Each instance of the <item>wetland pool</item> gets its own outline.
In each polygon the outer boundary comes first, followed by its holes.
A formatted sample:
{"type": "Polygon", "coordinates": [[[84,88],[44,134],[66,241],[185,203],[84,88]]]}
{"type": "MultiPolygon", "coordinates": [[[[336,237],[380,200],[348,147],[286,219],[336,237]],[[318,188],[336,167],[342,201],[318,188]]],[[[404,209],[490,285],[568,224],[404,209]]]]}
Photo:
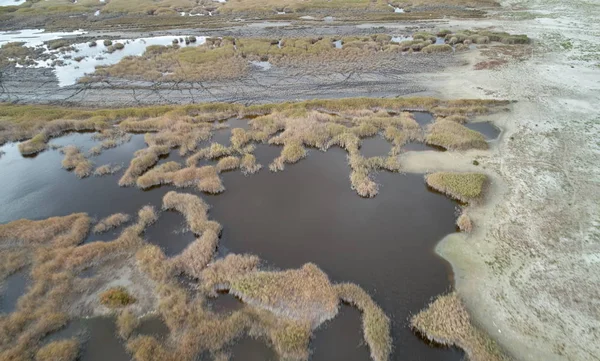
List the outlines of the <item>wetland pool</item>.
{"type": "MultiPolygon", "coordinates": [[[[334,282],[355,282],[366,290],[391,319],[394,350],[390,360],[417,360],[440,361],[463,360],[463,352],[453,348],[436,348],[425,343],[408,328],[408,318],[425,307],[432,298],[451,289],[452,272],[449,265],[432,251],[438,241],[455,230],[457,204],[440,194],[428,190],[421,174],[398,174],[383,172],[374,175],[381,189],[376,198],[362,199],[350,188],[349,173],[345,151],[335,146],[326,152],[310,149],[307,158],[276,173],[268,171],[268,164],[279,155],[281,148],[260,143],[254,153],[263,167],[258,173],[246,177],[238,170],[221,174],[226,191],[218,195],[203,194],[194,188],[176,189],[180,192],[196,194],[212,206],[208,216],[224,226],[217,255],[230,253],[255,253],[272,269],[297,268],[308,262],[316,263],[334,282]]],[[[141,207],[149,204],[160,210],[163,195],[176,187],[162,186],[145,191],[132,187],[119,187],[117,183],[124,170],[112,175],[81,179],[61,168],[62,153],[51,148],[33,157],[22,157],[15,143],[0,147],[5,154],[0,158],[0,201],[4,206],[0,211],[0,224],[22,218],[39,219],[84,211],[98,220],[119,211],[134,216],[141,207]]],[[[362,338],[360,312],[342,304],[338,316],[315,331],[311,346],[312,352],[310,360],[321,361],[339,360],[370,361],[369,350],[362,338]]],[[[47,337],[52,340],[80,335],[86,340],[80,360],[89,361],[109,358],[114,361],[129,360],[123,344],[115,334],[114,318],[89,318],[72,320],[67,327],[47,337]]],[[[162,247],[169,256],[176,255],[196,238],[187,230],[183,216],[174,212],[160,212],[158,221],[145,231],[144,239],[162,247]]],[[[231,346],[232,360],[256,361],[276,360],[276,354],[262,341],[244,337],[231,346]]],[[[142,134],[133,134],[131,141],[91,158],[97,165],[109,163],[128,165],[135,151],[146,147],[142,134]]],[[[58,145],[75,144],[87,151],[100,142],[93,140],[93,133],[73,133],[49,142],[58,145]]],[[[238,300],[228,295],[220,295],[211,307],[218,313],[240,306],[238,300]]],[[[167,331],[157,318],[135,332],[164,335],[167,331]]],[[[112,240],[123,227],[103,235],[90,235],[84,242],[112,240]]],[[[17,289],[27,279],[16,273],[17,279],[5,282],[5,286],[17,289]]],[[[184,162],[177,149],[160,162],[172,160],[184,162]]],[[[226,129],[218,132],[212,139],[226,140],[230,131],[226,129]]],[[[238,127],[240,119],[232,121],[238,127]]],[[[16,296],[10,295],[12,305],[16,296]]]]}

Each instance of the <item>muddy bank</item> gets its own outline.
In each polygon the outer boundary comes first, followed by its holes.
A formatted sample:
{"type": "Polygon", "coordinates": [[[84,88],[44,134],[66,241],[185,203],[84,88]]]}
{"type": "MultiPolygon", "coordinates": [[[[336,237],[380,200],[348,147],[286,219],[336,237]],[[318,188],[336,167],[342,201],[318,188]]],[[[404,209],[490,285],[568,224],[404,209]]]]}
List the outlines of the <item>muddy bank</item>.
{"type": "MultiPolygon", "coordinates": [[[[597,7],[583,1],[573,1],[559,9],[549,2],[523,1],[519,4],[532,9],[503,15],[508,19],[523,18],[519,21],[489,19],[475,22],[459,22],[463,25],[495,26],[502,30],[528,33],[538,39],[540,49],[547,49],[529,60],[512,63],[498,69],[475,71],[471,67],[482,59],[472,54],[465,57],[470,65],[423,80],[445,97],[488,97],[518,100],[510,113],[491,117],[504,131],[490,154],[477,154],[480,164],[494,176],[487,205],[475,208],[471,214],[479,228],[473,235],[448,236],[438,247],[439,252],[452,262],[456,277],[456,287],[476,322],[481,325],[518,360],[600,360],[599,338],[600,320],[597,303],[600,271],[598,259],[598,227],[600,196],[598,185],[598,135],[597,85],[600,80],[597,57],[589,51],[598,48],[598,38],[589,32],[599,15],[597,7]]],[[[473,153],[463,156],[445,157],[445,162],[422,158],[415,168],[470,170],[473,153]]],[[[506,1],[507,6],[516,2],[506,1]]]]}
{"type": "Polygon", "coordinates": [[[236,80],[212,81],[193,83],[179,82],[175,83],[126,81],[117,79],[110,79],[104,82],[60,87],[54,72],[50,69],[9,68],[3,71],[0,80],[0,101],[23,103],[66,104],[105,107],[159,104],[182,104],[218,101],[225,102],[239,102],[248,104],[298,100],[302,99],[356,97],[368,94],[373,97],[388,97],[420,93],[427,90],[415,81],[415,77],[424,72],[437,72],[456,61],[452,56],[415,54],[398,54],[381,59],[381,65],[377,70],[369,69],[347,72],[335,69],[335,64],[331,64],[327,69],[289,69],[273,67],[266,71],[255,70],[249,75],[236,80]]]}

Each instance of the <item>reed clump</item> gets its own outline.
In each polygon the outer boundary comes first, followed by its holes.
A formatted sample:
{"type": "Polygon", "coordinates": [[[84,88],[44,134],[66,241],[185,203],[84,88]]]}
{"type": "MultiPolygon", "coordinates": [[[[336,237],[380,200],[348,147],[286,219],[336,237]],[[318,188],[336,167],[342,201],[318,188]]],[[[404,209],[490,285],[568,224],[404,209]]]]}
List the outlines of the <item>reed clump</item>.
{"type": "Polygon", "coordinates": [[[314,329],[323,322],[334,317],[338,311],[338,297],[326,274],[321,271],[316,265],[308,263],[299,269],[276,272],[257,271],[231,280],[229,292],[248,304],[267,310],[280,317],[284,317],[310,324],[314,329]]]}
{"type": "Polygon", "coordinates": [[[447,346],[456,346],[461,348],[467,353],[469,360],[478,361],[504,361],[509,360],[502,352],[499,346],[488,336],[477,328],[473,323],[463,303],[455,291],[448,294],[438,296],[427,308],[411,318],[410,324],[413,329],[424,337],[439,344],[447,346]]]}
{"type": "Polygon", "coordinates": [[[257,271],[260,260],[257,256],[246,254],[242,255],[236,254],[230,254],[225,257],[217,260],[211,263],[202,271],[200,279],[202,280],[201,286],[206,293],[213,296],[217,296],[216,291],[229,289],[232,281],[246,274],[257,271]]]}
{"type": "Polygon", "coordinates": [[[94,171],[94,175],[97,176],[101,176],[108,175],[116,173],[122,169],[122,166],[120,165],[105,164],[96,168],[94,171]]]}
{"type": "Polygon", "coordinates": [[[216,169],[218,173],[234,170],[240,167],[240,158],[233,156],[226,156],[228,157],[221,158],[218,162],[216,166],[216,169]]]}
{"type": "Polygon", "coordinates": [[[484,187],[488,177],[484,174],[478,173],[463,173],[437,172],[425,176],[425,178],[427,185],[438,191],[446,194],[453,198],[466,203],[476,201],[482,196],[484,187]]]}
{"type": "Polygon", "coordinates": [[[259,171],[262,167],[260,164],[258,164],[255,156],[251,154],[244,154],[241,159],[240,162],[240,167],[244,175],[248,175],[253,174],[259,171]]]}
{"type": "Polygon", "coordinates": [[[111,308],[119,308],[127,306],[136,302],[136,299],[123,287],[116,287],[107,290],[100,295],[100,302],[105,306],[111,308]]]}
{"type": "Polygon", "coordinates": [[[47,147],[47,141],[46,137],[42,134],[38,134],[34,136],[34,137],[27,141],[23,142],[18,145],[19,152],[23,155],[30,155],[38,153],[46,149],[47,147]]]}
{"type": "Polygon", "coordinates": [[[178,193],[174,191],[169,191],[163,198],[163,209],[166,210],[173,209],[183,214],[190,229],[195,235],[201,235],[208,230],[212,231],[214,234],[219,235],[221,231],[221,225],[215,221],[208,220],[208,214],[209,207],[202,199],[195,195],[183,193],[178,193]]]}
{"type": "Polygon", "coordinates": [[[457,225],[461,231],[468,233],[472,231],[473,227],[473,223],[470,216],[468,214],[464,209],[463,211],[457,220],[457,225]]]}
{"type": "Polygon", "coordinates": [[[360,310],[362,314],[362,324],[364,337],[370,349],[371,357],[374,361],[387,361],[392,351],[391,324],[389,319],[382,310],[371,298],[364,290],[357,285],[352,283],[342,283],[334,286],[336,292],[341,300],[354,306],[360,310]]]}
{"type": "Polygon", "coordinates": [[[168,146],[152,146],[150,147],[139,151],[135,153],[135,157],[131,161],[129,166],[122,177],[119,181],[119,186],[128,186],[133,185],[139,176],[158,162],[159,156],[168,154],[170,150],[168,146]]]}
{"type": "Polygon", "coordinates": [[[47,344],[38,350],[35,355],[35,361],[74,361],[77,359],[79,352],[79,342],[75,339],[69,339],[67,340],[63,340],[51,342],[47,344]]]}
{"type": "Polygon", "coordinates": [[[92,230],[94,233],[98,234],[106,232],[112,229],[120,226],[130,220],[130,216],[126,214],[122,213],[116,213],[105,218],[101,220],[96,224],[92,230]]]}
{"type": "Polygon", "coordinates": [[[129,310],[126,309],[121,312],[117,318],[116,322],[117,330],[118,335],[123,339],[126,340],[130,337],[134,330],[140,325],[140,321],[138,317],[129,310]]]}
{"type": "Polygon", "coordinates": [[[88,159],[84,156],[78,148],[74,146],[67,146],[61,149],[61,151],[65,156],[62,162],[62,167],[68,170],[74,170],[75,174],[80,178],[84,178],[89,176],[92,172],[93,167],[93,163],[88,159]]]}
{"type": "Polygon", "coordinates": [[[201,277],[203,270],[211,260],[217,248],[219,240],[219,236],[213,230],[208,229],[203,232],[202,236],[186,247],[183,252],[174,259],[174,265],[183,272],[197,279],[201,277]]]}
{"type": "Polygon", "coordinates": [[[488,149],[488,145],[484,136],[480,133],[467,128],[459,123],[449,120],[441,119],[430,125],[425,140],[427,144],[438,146],[451,150],[482,149],[488,149]]]}

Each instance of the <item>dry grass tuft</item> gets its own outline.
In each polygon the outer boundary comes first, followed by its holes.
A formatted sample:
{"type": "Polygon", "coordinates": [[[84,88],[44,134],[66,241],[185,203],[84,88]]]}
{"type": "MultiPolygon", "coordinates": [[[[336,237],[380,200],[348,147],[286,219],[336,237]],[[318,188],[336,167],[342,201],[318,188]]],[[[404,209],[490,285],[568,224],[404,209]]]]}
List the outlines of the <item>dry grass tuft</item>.
{"type": "Polygon", "coordinates": [[[465,307],[455,291],[449,294],[439,296],[427,308],[411,318],[411,327],[429,340],[447,346],[457,346],[463,349],[467,354],[469,360],[478,361],[504,361],[508,360],[496,343],[481,331],[472,323],[469,315],[465,307]]]}
{"type": "Polygon", "coordinates": [[[103,233],[109,230],[120,226],[125,223],[129,221],[130,218],[129,215],[122,213],[116,213],[101,220],[95,225],[92,231],[97,234],[103,233]]]}
{"type": "Polygon", "coordinates": [[[129,186],[135,184],[136,179],[147,170],[158,162],[160,155],[168,154],[170,150],[168,146],[153,146],[136,152],[135,156],[132,160],[129,167],[119,181],[119,186],[129,186]]]}
{"type": "Polygon", "coordinates": [[[238,157],[230,156],[226,156],[228,157],[221,158],[218,162],[216,168],[219,173],[236,169],[240,167],[240,160],[238,157]]]}
{"type": "Polygon", "coordinates": [[[470,233],[471,232],[473,228],[473,224],[471,218],[465,210],[463,210],[463,211],[457,220],[457,225],[461,231],[468,233],[470,233]]]}
{"type": "Polygon", "coordinates": [[[140,324],[140,320],[129,310],[125,308],[119,315],[116,321],[118,335],[123,339],[126,340],[130,337],[133,332],[140,324]]]}
{"type": "Polygon", "coordinates": [[[355,284],[350,283],[336,284],[334,287],[340,299],[357,307],[362,313],[362,322],[364,337],[370,348],[371,354],[371,358],[375,361],[387,361],[392,351],[392,340],[390,332],[391,326],[390,321],[383,311],[362,288],[355,284]]]}
{"type": "Polygon", "coordinates": [[[65,340],[56,341],[49,343],[38,350],[35,356],[35,361],[74,361],[77,359],[79,351],[79,342],[75,339],[71,339],[65,340]]]}
{"type": "Polygon", "coordinates": [[[30,155],[38,153],[46,149],[47,147],[47,141],[46,137],[42,134],[38,134],[27,141],[20,143],[18,146],[20,153],[24,155],[30,155]]]}
{"type": "Polygon", "coordinates": [[[483,192],[483,190],[487,177],[485,174],[475,173],[461,173],[439,172],[426,175],[425,178],[426,182],[429,186],[438,191],[446,194],[462,202],[471,202],[480,198],[483,192]]]}
{"type": "Polygon", "coordinates": [[[224,258],[217,260],[209,265],[202,271],[201,276],[202,281],[201,285],[206,293],[216,296],[216,291],[229,289],[231,281],[246,274],[251,273],[256,271],[260,261],[259,257],[252,255],[247,255],[229,254],[224,258]]]}
{"type": "Polygon", "coordinates": [[[451,150],[482,149],[488,149],[488,145],[484,137],[481,133],[471,130],[460,124],[454,121],[444,119],[440,119],[431,125],[430,126],[425,139],[427,144],[438,146],[451,150]]]}
{"type": "Polygon", "coordinates": [[[174,260],[175,267],[176,267],[183,272],[195,278],[200,278],[202,274],[202,271],[211,260],[217,248],[219,240],[219,236],[213,230],[208,229],[203,232],[202,236],[192,243],[178,256],[174,260]]]}
{"type": "Polygon", "coordinates": [[[108,164],[97,167],[95,170],[94,173],[95,176],[102,176],[116,173],[122,169],[122,166],[118,165],[115,165],[108,164]]]}
{"type": "Polygon", "coordinates": [[[212,231],[214,234],[219,235],[221,231],[221,226],[218,222],[208,220],[207,214],[209,207],[202,199],[195,195],[170,191],[163,198],[163,210],[173,209],[183,214],[191,230],[194,234],[199,235],[208,230],[212,231]]]}
{"type": "Polygon", "coordinates": [[[112,308],[119,308],[127,306],[136,302],[136,299],[131,295],[130,295],[124,287],[116,287],[107,290],[100,295],[100,302],[107,307],[112,308]]]}
{"type": "Polygon", "coordinates": [[[67,146],[63,148],[62,147],[61,152],[66,155],[62,162],[62,167],[68,170],[74,170],[75,174],[80,178],[88,177],[92,172],[93,167],[93,163],[84,156],[77,147],[73,146],[67,146]]]}
{"type": "Polygon", "coordinates": [[[262,167],[260,164],[257,164],[255,155],[249,154],[245,154],[242,158],[240,163],[240,167],[241,169],[243,174],[246,175],[253,174],[259,171],[262,167]]]}
{"type": "Polygon", "coordinates": [[[321,271],[316,265],[308,263],[299,269],[279,272],[272,272],[260,271],[247,274],[231,280],[229,292],[250,305],[267,310],[280,317],[284,317],[308,324],[315,328],[323,322],[334,317],[338,311],[338,297],[326,274],[321,271]]]}

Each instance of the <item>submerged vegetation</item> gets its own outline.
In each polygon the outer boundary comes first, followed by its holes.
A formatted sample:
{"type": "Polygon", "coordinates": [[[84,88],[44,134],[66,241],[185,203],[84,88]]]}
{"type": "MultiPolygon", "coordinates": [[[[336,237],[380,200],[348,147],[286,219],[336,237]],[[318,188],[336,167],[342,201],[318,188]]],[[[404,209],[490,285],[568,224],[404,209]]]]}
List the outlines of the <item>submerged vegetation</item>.
{"type": "Polygon", "coordinates": [[[424,310],[412,317],[411,322],[412,328],[429,340],[442,345],[449,346],[457,346],[463,349],[467,353],[469,360],[478,361],[505,361],[509,359],[502,352],[498,345],[481,331],[473,324],[465,307],[456,292],[445,295],[441,295],[424,310]]]}

